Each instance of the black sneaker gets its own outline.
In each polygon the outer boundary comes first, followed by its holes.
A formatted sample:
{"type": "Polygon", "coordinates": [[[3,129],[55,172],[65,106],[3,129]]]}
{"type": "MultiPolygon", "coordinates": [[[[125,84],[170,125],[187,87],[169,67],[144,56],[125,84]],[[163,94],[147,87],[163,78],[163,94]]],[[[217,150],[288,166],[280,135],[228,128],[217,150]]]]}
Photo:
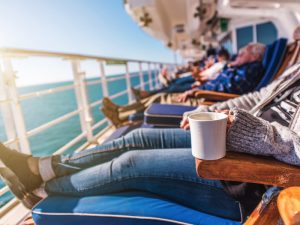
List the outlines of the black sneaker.
{"type": "Polygon", "coordinates": [[[30,192],[27,191],[25,186],[19,179],[15,174],[13,171],[6,167],[2,167],[1,169],[0,167],[0,176],[5,183],[9,188],[14,195],[21,201],[26,208],[31,209],[39,202],[39,201],[43,199],[39,197],[30,192]]]}

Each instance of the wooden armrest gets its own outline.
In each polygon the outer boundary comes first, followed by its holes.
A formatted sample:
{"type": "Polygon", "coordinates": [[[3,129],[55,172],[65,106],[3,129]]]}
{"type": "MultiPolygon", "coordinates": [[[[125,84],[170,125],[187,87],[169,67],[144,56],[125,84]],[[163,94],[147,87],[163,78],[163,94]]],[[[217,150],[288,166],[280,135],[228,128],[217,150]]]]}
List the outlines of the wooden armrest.
{"type": "Polygon", "coordinates": [[[196,92],[195,95],[196,98],[203,98],[208,101],[225,101],[234,98],[238,97],[241,95],[225,93],[221,92],[209,91],[204,90],[200,90],[196,92]]]}
{"type": "Polygon", "coordinates": [[[246,222],[242,225],[277,225],[280,217],[277,206],[277,199],[275,198],[274,197],[266,207],[263,206],[262,201],[261,201],[248,218],[246,222]]]}
{"type": "Polygon", "coordinates": [[[285,225],[293,225],[300,224],[300,187],[290,187],[280,192],[277,202],[278,209],[281,217],[284,222],[285,225]]]}
{"type": "Polygon", "coordinates": [[[235,181],[261,184],[270,185],[281,187],[286,187],[299,185],[300,179],[300,167],[292,166],[278,161],[272,158],[252,155],[242,153],[232,152],[228,152],[224,158],[217,160],[204,160],[196,159],[196,166],[197,174],[201,177],[208,179],[218,180],[235,181]]]}

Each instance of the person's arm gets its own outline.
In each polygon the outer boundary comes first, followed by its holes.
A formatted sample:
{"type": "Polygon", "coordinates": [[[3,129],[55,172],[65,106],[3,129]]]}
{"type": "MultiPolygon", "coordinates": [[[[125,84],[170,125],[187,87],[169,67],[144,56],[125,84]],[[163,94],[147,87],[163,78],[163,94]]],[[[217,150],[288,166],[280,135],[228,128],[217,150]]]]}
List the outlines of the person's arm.
{"type": "Polygon", "coordinates": [[[200,75],[202,81],[207,81],[211,80],[216,79],[219,74],[225,65],[225,63],[223,62],[217,62],[219,63],[215,63],[214,65],[207,69],[201,72],[200,75]]]}
{"type": "Polygon", "coordinates": [[[210,106],[205,105],[201,105],[196,109],[192,111],[189,111],[184,114],[186,116],[189,114],[199,111],[200,112],[212,112],[218,110],[223,110],[227,109],[236,108],[247,110],[250,110],[259,103],[264,95],[268,92],[268,88],[264,88],[259,91],[254,92],[243,95],[237,98],[232,99],[222,102],[217,103],[210,106]]]}
{"type": "Polygon", "coordinates": [[[226,109],[237,108],[246,110],[250,110],[260,102],[265,94],[269,91],[268,90],[264,88],[265,89],[261,89],[261,91],[257,91],[242,95],[239,97],[222,102],[217,103],[207,107],[208,112],[209,111],[222,110],[226,109]]]}
{"type": "Polygon", "coordinates": [[[270,123],[262,119],[256,117],[243,110],[234,109],[232,110],[234,117],[233,121],[228,131],[227,138],[227,150],[232,151],[242,152],[259,155],[272,156],[278,160],[286,163],[295,165],[300,166],[300,138],[298,134],[288,128],[277,123],[270,123]]]}

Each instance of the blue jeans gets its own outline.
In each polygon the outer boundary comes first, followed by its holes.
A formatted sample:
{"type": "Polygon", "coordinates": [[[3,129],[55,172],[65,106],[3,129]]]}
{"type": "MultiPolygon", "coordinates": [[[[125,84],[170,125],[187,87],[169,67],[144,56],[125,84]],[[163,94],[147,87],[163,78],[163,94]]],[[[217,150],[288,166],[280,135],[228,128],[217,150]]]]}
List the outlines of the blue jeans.
{"type": "Polygon", "coordinates": [[[173,82],[167,87],[162,88],[162,89],[150,91],[151,94],[162,93],[162,92],[167,93],[178,93],[186,91],[191,89],[192,88],[192,84],[196,81],[195,80],[192,76],[188,77],[179,78],[173,82]]]}
{"type": "Polygon", "coordinates": [[[186,77],[178,78],[171,83],[174,84],[178,84],[191,83],[195,82],[195,80],[193,76],[188,76],[186,77]]]}
{"type": "Polygon", "coordinates": [[[53,169],[58,177],[46,183],[46,191],[50,193],[75,196],[98,195],[129,190],[136,190],[150,192],[164,197],[181,204],[200,211],[214,215],[235,220],[240,220],[239,204],[226,194],[220,182],[216,181],[199,178],[196,174],[195,167],[195,161],[191,153],[190,146],[190,133],[181,129],[137,129],[121,138],[86,151],[65,156],[61,156],[53,158],[53,169]]]}

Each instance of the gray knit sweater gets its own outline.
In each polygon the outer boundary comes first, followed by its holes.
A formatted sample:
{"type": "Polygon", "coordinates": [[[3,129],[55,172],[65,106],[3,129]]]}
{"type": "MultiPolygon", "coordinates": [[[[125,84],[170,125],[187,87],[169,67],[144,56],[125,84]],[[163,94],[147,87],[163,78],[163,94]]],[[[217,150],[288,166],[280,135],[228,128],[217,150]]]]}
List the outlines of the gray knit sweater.
{"type": "Polygon", "coordinates": [[[225,109],[230,109],[234,112],[235,119],[228,132],[227,137],[227,150],[230,151],[246,152],[246,153],[272,156],[281,161],[291,164],[300,166],[300,107],[298,106],[291,123],[289,127],[285,127],[275,122],[270,123],[255,116],[258,111],[276,97],[278,93],[284,92],[291,85],[300,79],[300,64],[298,64],[285,71],[285,73],[278,79],[260,91],[247,94],[235,99],[209,106],[201,106],[197,108],[197,110],[185,113],[185,116],[196,111],[211,111],[225,109]]]}

